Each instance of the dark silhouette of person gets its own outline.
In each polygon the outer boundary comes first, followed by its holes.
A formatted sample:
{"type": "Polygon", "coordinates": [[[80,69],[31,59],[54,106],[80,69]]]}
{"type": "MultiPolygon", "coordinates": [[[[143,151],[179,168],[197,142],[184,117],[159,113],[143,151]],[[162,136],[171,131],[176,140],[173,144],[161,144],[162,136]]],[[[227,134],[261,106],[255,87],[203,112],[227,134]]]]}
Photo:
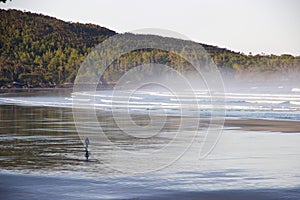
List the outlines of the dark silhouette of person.
{"type": "Polygon", "coordinates": [[[90,143],[90,142],[88,138],[86,138],[85,141],[85,153],[86,161],[90,160],[89,159],[90,153],[88,149],[88,147],[90,143]]]}

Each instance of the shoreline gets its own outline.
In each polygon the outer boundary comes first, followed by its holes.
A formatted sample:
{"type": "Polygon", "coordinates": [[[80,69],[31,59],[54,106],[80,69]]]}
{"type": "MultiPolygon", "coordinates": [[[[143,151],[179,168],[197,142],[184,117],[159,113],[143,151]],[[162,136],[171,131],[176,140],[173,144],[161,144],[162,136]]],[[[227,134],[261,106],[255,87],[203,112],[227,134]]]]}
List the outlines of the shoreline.
{"type": "MultiPolygon", "coordinates": [[[[224,128],[227,130],[233,130],[256,131],[260,131],[288,133],[300,133],[300,120],[285,119],[281,119],[253,118],[248,118],[224,117],[224,128]]],[[[210,118],[208,117],[202,116],[197,118],[201,119],[200,120],[201,125],[202,124],[204,128],[207,127],[210,122],[210,118]]],[[[12,105],[16,106],[23,107],[23,105],[13,104],[1,104],[1,106],[12,106],[12,105]]],[[[69,107],[59,107],[49,106],[49,107],[70,110],[68,109],[73,109],[69,107]]],[[[181,116],[169,116],[172,118],[178,118],[178,120],[180,120],[181,116]]],[[[110,112],[107,111],[103,111],[105,115],[110,115],[110,112]]],[[[44,106],[34,106],[32,107],[39,108],[44,108],[44,106]]],[[[187,118],[191,118],[195,119],[195,117],[193,116],[187,116],[187,118]]],[[[62,91],[59,89],[55,89],[53,90],[62,91]]],[[[66,91],[65,89],[62,90],[66,91]]],[[[159,115],[156,116],[159,117],[159,115]]],[[[1,95],[1,90],[0,93],[1,95]]],[[[27,107],[26,105],[25,108],[27,107]]]]}
{"type": "MultiPolygon", "coordinates": [[[[72,83],[54,84],[47,84],[35,86],[28,85],[23,83],[10,83],[12,84],[0,85],[0,91],[11,90],[33,90],[46,89],[44,90],[51,89],[72,89],[75,87],[73,86],[81,87],[85,88],[84,87],[93,85],[95,84],[78,84],[72,83]]],[[[105,90],[114,88],[115,84],[107,84],[103,85],[101,84],[97,84],[97,89],[101,89],[105,90]]]]}
{"type": "Polygon", "coordinates": [[[251,119],[247,118],[233,119],[226,119],[225,117],[225,120],[224,127],[230,129],[231,127],[235,129],[247,131],[266,131],[273,132],[292,133],[300,133],[300,121],[293,120],[273,119],[251,119]]]}

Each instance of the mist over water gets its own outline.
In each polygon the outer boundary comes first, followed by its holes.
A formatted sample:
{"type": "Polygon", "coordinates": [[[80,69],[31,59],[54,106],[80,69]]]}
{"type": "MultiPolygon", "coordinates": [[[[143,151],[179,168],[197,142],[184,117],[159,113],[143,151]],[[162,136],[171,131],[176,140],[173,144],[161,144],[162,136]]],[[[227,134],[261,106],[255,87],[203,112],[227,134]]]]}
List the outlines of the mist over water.
{"type": "Polygon", "coordinates": [[[256,84],[245,84],[235,81],[224,80],[225,93],[218,93],[201,86],[192,90],[180,90],[180,87],[174,86],[177,90],[175,94],[160,86],[150,84],[135,91],[129,90],[119,90],[118,92],[111,90],[102,90],[94,92],[89,91],[70,94],[62,96],[29,96],[25,93],[11,94],[5,94],[0,96],[0,104],[10,104],[32,106],[43,106],[72,108],[73,104],[73,98],[77,97],[77,102],[75,106],[84,107],[92,105],[96,110],[100,110],[109,111],[113,109],[123,112],[127,112],[129,108],[131,114],[142,114],[151,112],[151,114],[156,115],[166,114],[176,116],[183,114],[187,116],[210,116],[213,108],[226,110],[226,117],[277,119],[281,119],[300,120],[300,88],[297,84],[285,85],[280,83],[264,84],[259,86],[256,84]],[[217,102],[221,102],[218,106],[217,102]]]}

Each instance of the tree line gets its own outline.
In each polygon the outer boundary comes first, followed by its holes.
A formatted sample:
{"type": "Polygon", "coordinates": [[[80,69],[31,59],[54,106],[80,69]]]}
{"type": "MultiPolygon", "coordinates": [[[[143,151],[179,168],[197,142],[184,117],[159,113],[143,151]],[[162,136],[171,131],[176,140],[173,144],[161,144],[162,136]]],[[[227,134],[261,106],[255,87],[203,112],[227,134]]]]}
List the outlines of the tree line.
{"type": "MultiPolygon", "coordinates": [[[[14,10],[1,10],[0,11],[0,87],[13,87],[17,85],[21,87],[52,87],[69,83],[73,83],[77,74],[79,68],[82,63],[95,46],[117,33],[111,30],[97,25],[66,22],[55,18],[33,13],[14,10]]],[[[256,74],[263,74],[268,75],[277,74],[281,74],[284,79],[297,79],[300,73],[300,57],[289,55],[246,55],[215,46],[201,44],[211,57],[222,73],[229,75],[235,79],[244,78],[256,74]]],[[[113,62],[104,74],[101,80],[102,84],[114,84],[126,71],[135,66],[147,63],[157,63],[166,64],[180,71],[187,71],[192,68],[189,63],[175,54],[161,50],[153,49],[143,49],[124,54],[113,62]]],[[[168,39],[175,48],[181,43],[176,39],[168,39]]],[[[203,54],[201,58],[202,65],[208,62],[208,58],[203,54]]],[[[200,44],[188,40],[188,44],[195,47],[200,44]]],[[[155,36],[158,42],[163,41],[163,37],[155,36]]],[[[133,34],[127,33],[129,40],[133,34]]],[[[141,35],[138,37],[145,37],[141,35]]]]}

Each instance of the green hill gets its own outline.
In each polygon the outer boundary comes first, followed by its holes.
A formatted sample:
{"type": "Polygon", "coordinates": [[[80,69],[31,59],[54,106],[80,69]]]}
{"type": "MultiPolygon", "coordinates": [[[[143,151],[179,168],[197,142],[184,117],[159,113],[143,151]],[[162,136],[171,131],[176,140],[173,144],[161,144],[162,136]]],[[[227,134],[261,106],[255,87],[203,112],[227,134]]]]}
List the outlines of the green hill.
{"type": "MultiPolygon", "coordinates": [[[[118,33],[97,25],[66,22],[48,16],[15,10],[0,10],[0,87],[51,87],[73,82],[81,63],[92,48],[107,38],[118,33]]],[[[292,79],[297,80],[300,74],[300,57],[288,55],[274,56],[276,55],[246,55],[214,46],[201,44],[211,56],[222,73],[226,74],[235,79],[241,79],[255,77],[259,74],[264,75],[276,75],[280,74],[283,79],[288,80],[292,79]]],[[[122,56],[118,61],[114,62],[103,78],[103,84],[113,84],[128,68],[151,61],[166,64],[174,63],[179,58],[167,52],[147,49],[140,51],[133,52],[129,55],[122,56]]],[[[188,66],[184,62],[182,66],[188,66]]],[[[199,44],[191,42],[195,45],[199,44]]]]}
{"type": "Polygon", "coordinates": [[[28,83],[34,86],[40,86],[60,84],[67,82],[72,82],[76,76],[76,72],[82,61],[87,54],[94,46],[110,36],[116,34],[115,32],[100,26],[90,24],[70,23],[47,16],[14,10],[0,10],[0,85],[8,84],[13,82],[28,83]]]}

